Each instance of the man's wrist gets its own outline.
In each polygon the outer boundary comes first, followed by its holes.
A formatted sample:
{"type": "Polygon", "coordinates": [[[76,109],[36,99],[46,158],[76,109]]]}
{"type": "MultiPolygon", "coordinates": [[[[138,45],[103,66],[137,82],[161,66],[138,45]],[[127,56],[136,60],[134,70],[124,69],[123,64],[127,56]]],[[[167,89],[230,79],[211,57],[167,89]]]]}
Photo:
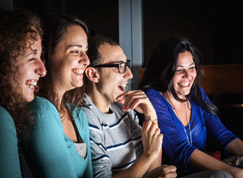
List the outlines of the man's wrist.
{"type": "Polygon", "coordinates": [[[157,123],[157,117],[145,116],[145,121],[152,121],[153,123],[157,123]]]}

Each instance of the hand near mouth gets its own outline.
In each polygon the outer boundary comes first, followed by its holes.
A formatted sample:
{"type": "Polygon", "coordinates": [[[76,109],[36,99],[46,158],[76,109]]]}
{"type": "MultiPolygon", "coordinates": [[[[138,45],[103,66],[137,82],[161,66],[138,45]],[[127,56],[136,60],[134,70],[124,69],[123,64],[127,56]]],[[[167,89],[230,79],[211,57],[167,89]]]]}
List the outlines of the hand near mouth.
{"type": "Polygon", "coordinates": [[[152,120],[153,122],[157,122],[157,116],[154,108],[152,104],[144,92],[140,90],[131,90],[133,91],[128,91],[122,94],[117,97],[118,102],[123,104],[123,111],[134,110],[134,108],[137,112],[142,113],[144,114],[146,118],[144,119],[148,120],[152,120]]]}

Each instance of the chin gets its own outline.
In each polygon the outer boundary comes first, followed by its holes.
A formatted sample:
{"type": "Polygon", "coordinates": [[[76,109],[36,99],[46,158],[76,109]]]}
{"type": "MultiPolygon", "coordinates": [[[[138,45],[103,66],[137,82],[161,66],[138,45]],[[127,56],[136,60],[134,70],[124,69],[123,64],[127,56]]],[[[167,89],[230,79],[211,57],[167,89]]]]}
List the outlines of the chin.
{"type": "Polygon", "coordinates": [[[83,81],[82,83],[80,82],[78,83],[74,84],[76,85],[71,85],[74,87],[72,89],[78,88],[83,86],[83,81]]]}
{"type": "Polygon", "coordinates": [[[34,98],[35,97],[33,93],[31,94],[29,94],[24,97],[24,100],[27,102],[31,102],[34,98]]]}

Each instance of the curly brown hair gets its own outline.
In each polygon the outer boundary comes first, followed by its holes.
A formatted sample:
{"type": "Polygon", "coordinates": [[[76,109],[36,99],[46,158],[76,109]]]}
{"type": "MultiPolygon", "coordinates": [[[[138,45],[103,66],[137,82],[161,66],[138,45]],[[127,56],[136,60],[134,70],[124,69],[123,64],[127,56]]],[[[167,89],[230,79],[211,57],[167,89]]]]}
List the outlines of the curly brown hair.
{"type": "Polygon", "coordinates": [[[28,108],[28,104],[21,95],[17,93],[15,88],[11,85],[10,79],[15,79],[18,84],[17,78],[16,80],[18,66],[16,65],[17,57],[25,52],[25,50],[30,48],[31,44],[38,40],[38,35],[42,36],[42,30],[39,18],[30,12],[26,10],[20,9],[12,10],[4,9],[0,9],[0,105],[6,108],[13,118],[17,131],[18,137],[23,134],[28,123],[32,123],[33,118],[31,113],[28,108]]]}

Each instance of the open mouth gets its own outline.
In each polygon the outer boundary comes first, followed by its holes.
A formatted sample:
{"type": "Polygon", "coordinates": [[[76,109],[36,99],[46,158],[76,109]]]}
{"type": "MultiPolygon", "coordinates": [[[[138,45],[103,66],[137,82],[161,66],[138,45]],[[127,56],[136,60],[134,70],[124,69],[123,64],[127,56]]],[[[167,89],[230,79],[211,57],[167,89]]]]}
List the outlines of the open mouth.
{"type": "Polygon", "coordinates": [[[36,87],[37,85],[37,80],[27,80],[26,83],[27,86],[32,89],[36,87]]]}
{"type": "Polygon", "coordinates": [[[119,88],[122,92],[124,92],[126,87],[126,84],[122,84],[124,85],[120,85],[119,88]]]}
{"type": "Polygon", "coordinates": [[[178,84],[179,86],[184,87],[188,87],[190,84],[190,82],[182,82],[178,84]]]}
{"type": "Polygon", "coordinates": [[[83,70],[81,69],[73,69],[72,71],[76,74],[78,75],[82,75],[83,74],[83,70]]]}

